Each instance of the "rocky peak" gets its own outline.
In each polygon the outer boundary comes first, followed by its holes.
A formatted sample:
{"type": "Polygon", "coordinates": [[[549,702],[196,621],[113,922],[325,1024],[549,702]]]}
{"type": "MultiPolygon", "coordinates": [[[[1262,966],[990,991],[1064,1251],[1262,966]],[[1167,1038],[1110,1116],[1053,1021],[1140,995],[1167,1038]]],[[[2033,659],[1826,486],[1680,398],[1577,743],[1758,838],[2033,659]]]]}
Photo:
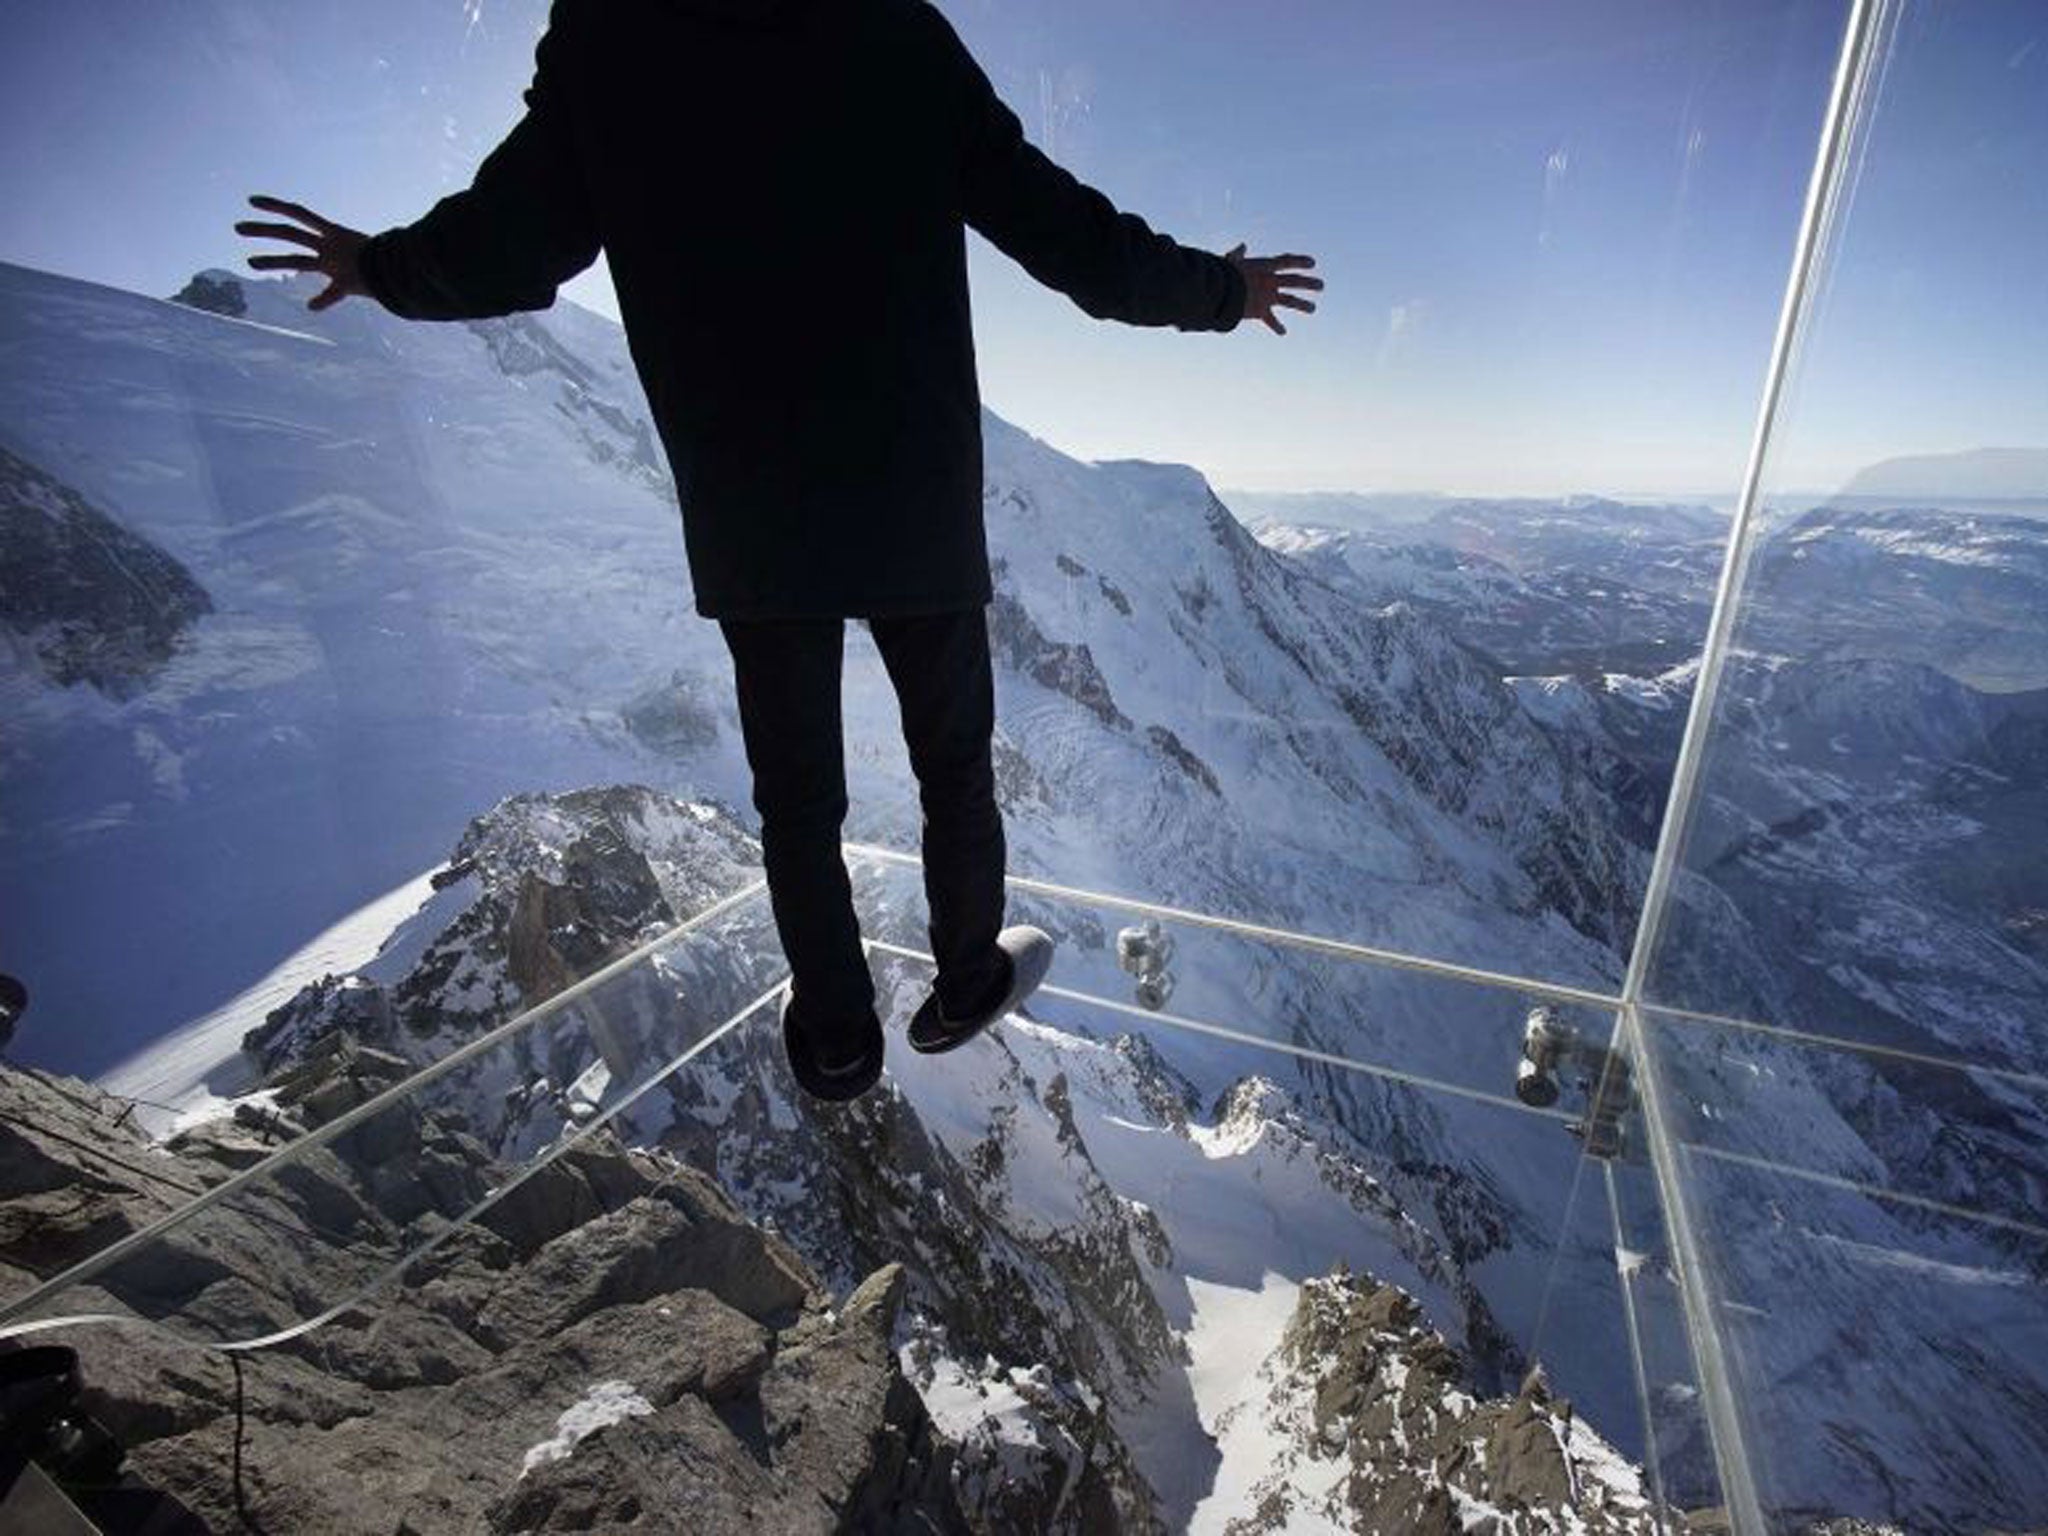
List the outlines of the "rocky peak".
{"type": "Polygon", "coordinates": [[[198,619],[214,609],[211,597],[187,568],[166,550],[126,528],[75,488],[7,449],[0,447],[0,620],[24,645],[34,664],[61,687],[85,682],[113,699],[127,699],[147,687],[198,619]]]}
{"type": "MultiPolygon", "coordinates": [[[[539,1199],[501,1204],[391,1286],[302,1340],[244,1357],[242,1388],[225,1360],[136,1329],[76,1328],[58,1335],[82,1353],[89,1411],[127,1448],[129,1471],[183,1499],[219,1530],[238,1528],[237,1497],[268,1530],[674,1531],[686,1510],[689,1528],[965,1533],[946,1447],[890,1346],[906,1288],[900,1267],[877,1269],[836,1310],[790,1247],[744,1220],[716,1184],[693,1168],[591,1142],[549,1168],[561,1175],[539,1199]],[[241,1489],[227,1472],[241,1418],[241,1489]]],[[[83,1084],[0,1068],[0,1294],[11,1294],[204,1187],[240,1140],[229,1121],[170,1149],[152,1146],[112,1100],[83,1084]]],[[[333,1300],[321,1261],[346,1210],[370,1246],[405,1216],[379,1208],[376,1183],[329,1148],[312,1155],[262,1203],[228,1202],[120,1266],[75,1300],[79,1310],[141,1310],[212,1337],[249,1337],[333,1300]]],[[[472,1142],[473,1179],[502,1176],[472,1142]]]]}
{"type": "Polygon", "coordinates": [[[678,801],[638,785],[510,797],[470,823],[435,882],[441,896],[389,940],[379,957],[355,976],[323,978],[274,1009],[243,1046],[271,1074],[335,1030],[417,1061],[437,1042],[458,1044],[558,992],[754,877],[759,844],[715,806],[678,801]]]}
{"type": "Polygon", "coordinates": [[[1418,1302],[1404,1291],[1340,1269],[1329,1277],[1304,1283],[1280,1347],[1259,1371],[1258,1390],[1287,1443],[1274,1468],[1258,1485],[1257,1514],[1230,1526],[1235,1536],[1283,1530],[1295,1513],[1318,1515],[1346,1529],[1399,1531],[1442,1536],[1474,1529],[1650,1534],[1659,1528],[1637,1472],[1550,1392],[1539,1369],[1531,1371],[1514,1397],[1484,1400],[1467,1389],[1463,1357],[1428,1323],[1418,1302]]]}
{"type": "Polygon", "coordinates": [[[171,297],[172,301],[193,308],[236,318],[246,315],[248,311],[247,296],[239,279],[216,268],[194,274],[184,287],[171,297]]]}

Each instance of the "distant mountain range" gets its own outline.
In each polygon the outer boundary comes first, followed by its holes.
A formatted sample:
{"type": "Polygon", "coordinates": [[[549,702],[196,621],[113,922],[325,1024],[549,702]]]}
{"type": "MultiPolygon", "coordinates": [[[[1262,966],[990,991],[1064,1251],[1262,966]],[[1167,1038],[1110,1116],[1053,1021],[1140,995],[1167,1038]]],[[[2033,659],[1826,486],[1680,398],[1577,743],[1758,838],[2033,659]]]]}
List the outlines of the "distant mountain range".
{"type": "Polygon", "coordinates": [[[1898,503],[1954,505],[1958,503],[2004,501],[2037,504],[2048,510],[2048,447],[1982,448],[1965,452],[1902,456],[1885,460],[1858,473],[1839,493],[1846,502],[1882,500],[1898,503]]]}

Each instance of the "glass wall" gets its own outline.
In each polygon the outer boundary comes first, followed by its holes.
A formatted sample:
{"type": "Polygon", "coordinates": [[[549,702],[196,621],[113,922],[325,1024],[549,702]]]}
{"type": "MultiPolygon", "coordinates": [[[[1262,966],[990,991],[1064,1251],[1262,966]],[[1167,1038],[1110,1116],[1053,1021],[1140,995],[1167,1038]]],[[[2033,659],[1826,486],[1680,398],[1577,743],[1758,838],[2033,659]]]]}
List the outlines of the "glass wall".
{"type": "MultiPolygon", "coordinates": [[[[543,310],[425,325],[246,264],[245,193],[276,193],[373,232],[459,189],[518,117],[548,6],[469,2],[294,14],[41,8],[0,63],[0,194],[0,974],[0,1325],[79,1346],[99,1417],[149,1480],[274,1528],[353,1530],[379,1477],[423,1528],[625,1522],[623,1497],[735,1510],[818,1498],[852,1521],[901,1500],[977,1531],[1359,1527],[1505,1512],[1593,1528],[1800,1532],[1835,1516],[1970,1533],[2048,1521],[2046,1360],[2048,505],[2042,20],[2027,3],[1747,0],[1713,6],[1296,4],[947,0],[938,7],[1036,145],[1194,248],[1314,256],[1318,305],[1220,334],[1102,324],[971,236],[1009,912],[1057,941],[1050,984],[985,1041],[927,1061],[901,1033],[931,982],[918,801],[892,687],[864,627],[845,636],[846,850],[889,1043],[882,1085],[850,1109],[806,1100],[784,1065],[783,976],[725,645],[693,609],[676,486],[601,260],[543,310]],[[841,1442],[804,1438],[829,1394],[876,1407],[841,1442]],[[704,1451],[705,1483],[646,1483],[679,1444],[704,1451]],[[324,1480],[282,1475],[332,1432],[324,1480]]],[[[675,196],[723,240],[732,211],[687,178],[675,196]]],[[[764,5],[748,25],[802,28],[812,8],[764,5]]],[[[762,112],[799,110],[780,74],[761,84],[762,112]]]]}
{"type": "Polygon", "coordinates": [[[1072,883],[1558,982],[1617,989],[1655,836],[1691,659],[1698,653],[1844,10],[1835,4],[1692,7],[1309,4],[1278,18],[1213,4],[1181,9],[969,5],[948,11],[1034,139],[1127,207],[1193,245],[1313,254],[1327,284],[1314,315],[1283,311],[1284,338],[1254,324],[1222,337],[1089,325],[990,246],[974,245],[978,341],[991,422],[987,512],[997,567],[996,636],[1016,681],[1002,698],[1003,732],[1038,769],[1035,799],[1012,816],[1018,866],[1072,883]],[[1673,707],[1624,746],[1606,720],[1640,695],[1673,707]]]}
{"type": "Polygon", "coordinates": [[[1876,8],[1781,402],[1769,417],[1751,528],[1737,552],[1724,663],[1694,722],[1699,779],[1671,834],[1677,876],[1644,966],[1643,1040],[1671,1105],[1672,1160],[1698,1228],[1702,1275],[1763,1517],[1776,1529],[1836,1511],[1925,1531],[2026,1528],[2042,1519],[2048,1317],[2043,1147],[2048,1144],[2048,975],[2035,931],[2044,893],[2041,600],[2048,489],[2048,387],[2033,362],[2048,334],[2048,305],[2020,275],[2048,257],[2048,207],[2028,169],[2048,147],[2037,91],[2043,19],[2030,7],[1906,6],[1876,8]]]}
{"type": "MultiPolygon", "coordinates": [[[[235,1496],[318,1529],[371,1529],[344,1509],[373,1462],[412,1520],[457,1514],[514,1471],[544,1508],[562,1496],[548,1472],[617,1410],[658,1432],[630,1456],[758,1456],[787,1489],[805,1486],[790,1388],[774,1368],[722,1382],[706,1373],[720,1330],[757,1326],[800,1359],[851,1345],[874,1266],[898,1267],[901,1370],[925,1395],[918,1416],[961,1440],[953,1494],[985,1529],[1066,1529],[1024,1477],[1056,1472],[1123,1522],[1208,1530],[1261,1505],[1348,1525],[1417,1498],[1574,1512],[1617,1530],[1652,1530],[1719,1502],[1672,1301],[1640,1121],[1601,1017],[1552,1011],[1551,1095],[1428,1079],[1413,1069],[1261,1047],[1191,1011],[1211,1006],[1186,929],[1140,930],[1166,965],[1142,976],[1114,964],[1123,910],[1021,889],[1018,901],[1083,959],[999,1032],[953,1056],[896,1063],[889,1093],[849,1108],[808,1101],[785,1069],[773,1005],[781,990],[764,891],[753,881],[608,967],[411,1075],[395,1053],[282,1016],[267,1038],[271,1087],[156,1147],[116,1098],[9,1080],[8,1114],[47,1163],[89,1126],[90,1195],[15,1206],[44,1218],[40,1238],[4,1249],[45,1283],[6,1302],[0,1337],[79,1349],[94,1411],[150,1475],[214,1516],[229,1508],[220,1457],[230,1375],[251,1427],[235,1496]],[[317,1469],[286,1476],[324,1414],[338,1414],[317,1469]],[[152,1158],[145,1208],[122,1192],[152,1158]],[[618,1373],[600,1402],[577,1371],[618,1373]],[[1172,1008],[1148,1006],[1146,985],[1173,990],[1172,1008]],[[754,1416],[770,1443],[743,1451],[754,1416]],[[675,1377],[679,1348],[700,1374],[675,1377]]],[[[1370,1017],[1428,1010],[1447,1033],[1482,1032],[1505,999],[1214,933],[1242,970],[1320,1010],[1370,1017]]],[[[927,984],[916,868],[860,858],[856,880],[884,997],[907,1005],[927,984]]]]}

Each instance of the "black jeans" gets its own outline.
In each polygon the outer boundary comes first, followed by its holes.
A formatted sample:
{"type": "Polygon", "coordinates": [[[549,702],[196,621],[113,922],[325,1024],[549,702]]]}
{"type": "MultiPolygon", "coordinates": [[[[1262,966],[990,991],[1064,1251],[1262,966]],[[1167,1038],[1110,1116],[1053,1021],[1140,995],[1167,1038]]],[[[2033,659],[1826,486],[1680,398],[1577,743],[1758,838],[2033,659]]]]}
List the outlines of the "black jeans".
{"type": "MultiPolygon", "coordinates": [[[[764,862],[774,916],[813,1043],[823,1051],[866,1025],[874,995],[839,842],[847,807],[841,708],[843,619],[720,622],[734,663],[743,734],[761,823],[764,862]]],[[[924,877],[940,1007],[954,1018],[969,1014],[994,984],[1002,966],[995,943],[1003,915],[1005,845],[992,772],[993,688],[985,610],[976,608],[940,614],[867,620],[894,687],[923,810],[924,877]]]]}

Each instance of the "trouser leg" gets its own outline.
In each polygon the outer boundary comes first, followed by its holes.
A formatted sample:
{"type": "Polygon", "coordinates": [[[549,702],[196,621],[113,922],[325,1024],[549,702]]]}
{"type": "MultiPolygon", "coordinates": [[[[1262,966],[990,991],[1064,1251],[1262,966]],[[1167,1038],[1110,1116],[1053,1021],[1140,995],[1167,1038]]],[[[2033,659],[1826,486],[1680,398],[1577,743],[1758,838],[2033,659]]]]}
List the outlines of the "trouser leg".
{"type": "Polygon", "coordinates": [[[721,622],[733,660],[743,735],[762,827],[763,855],[772,908],[805,1021],[817,1047],[828,1054],[833,1038],[868,1020],[874,995],[840,844],[847,807],[841,713],[842,620],[762,622],[721,622]]]}
{"type": "Polygon", "coordinates": [[[963,1018],[984,1002],[1002,967],[996,940],[1003,918],[1006,842],[995,798],[991,751],[994,716],[993,685],[985,610],[975,608],[937,615],[871,620],[870,626],[898,696],[907,748],[919,784],[923,816],[924,875],[941,1012],[963,1018]]]}

